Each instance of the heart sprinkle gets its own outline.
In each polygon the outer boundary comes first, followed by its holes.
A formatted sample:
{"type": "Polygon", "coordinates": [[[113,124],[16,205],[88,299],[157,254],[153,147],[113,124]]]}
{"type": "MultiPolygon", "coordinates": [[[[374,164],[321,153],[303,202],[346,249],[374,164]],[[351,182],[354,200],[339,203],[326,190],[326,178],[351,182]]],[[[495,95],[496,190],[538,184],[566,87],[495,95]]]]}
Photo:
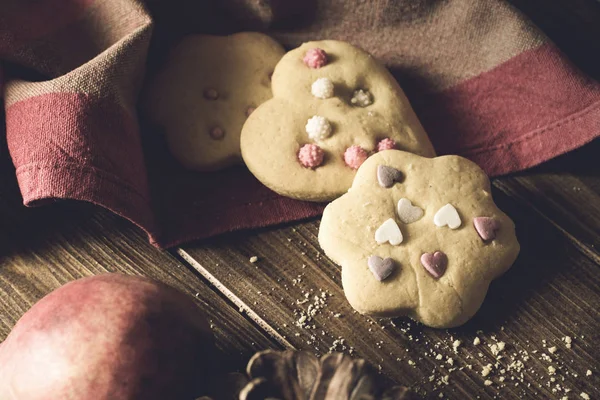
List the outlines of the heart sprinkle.
{"type": "Polygon", "coordinates": [[[448,261],[446,254],[440,251],[436,251],[435,253],[426,253],[422,254],[421,258],[421,262],[425,269],[436,279],[438,279],[443,276],[446,270],[448,261]]]}
{"type": "Polygon", "coordinates": [[[370,270],[378,281],[382,281],[389,277],[394,270],[394,262],[391,258],[387,258],[383,259],[378,256],[373,255],[368,258],[368,266],[370,270]]]}
{"type": "Polygon", "coordinates": [[[461,224],[461,220],[459,215],[456,209],[449,203],[444,206],[440,208],[434,217],[434,224],[439,227],[442,227],[446,225],[451,229],[457,229],[461,224]]]}
{"type": "Polygon", "coordinates": [[[409,224],[417,221],[421,219],[424,213],[423,209],[417,206],[413,206],[410,200],[405,198],[401,198],[398,202],[397,206],[397,210],[398,216],[402,223],[409,224]]]}
{"type": "Polygon", "coordinates": [[[378,244],[382,244],[388,242],[392,245],[396,246],[403,242],[403,236],[400,229],[394,219],[390,218],[383,223],[381,225],[375,232],[375,239],[378,244]]]}
{"type": "Polygon", "coordinates": [[[397,182],[401,182],[403,176],[402,172],[395,168],[383,165],[379,165],[377,169],[377,178],[380,185],[385,188],[389,188],[393,186],[397,182]]]}
{"type": "Polygon", "coordinates": [[[487,241],[492,240],[496,238],[496,233],[500,228],[500,223],[497,219],[490,217],[476,217],[473,221],[476,230],[482,240],[487,241]]]}

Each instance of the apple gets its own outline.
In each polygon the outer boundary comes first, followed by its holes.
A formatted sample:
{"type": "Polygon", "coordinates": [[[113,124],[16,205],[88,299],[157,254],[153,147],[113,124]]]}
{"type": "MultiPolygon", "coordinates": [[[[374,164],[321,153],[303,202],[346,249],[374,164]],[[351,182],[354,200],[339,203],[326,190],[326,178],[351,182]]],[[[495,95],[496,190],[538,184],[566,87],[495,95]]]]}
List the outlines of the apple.
{"type": "Polygon", "coordinates": [[[114,274],[106,274],[73,281],[47,295],[25,313],[0,347],[0,400],[74,400],[193,399],[202,391],[215,353],[213,337],[205,316],[190,297],[164,284],[146,278],[114,274]]]}

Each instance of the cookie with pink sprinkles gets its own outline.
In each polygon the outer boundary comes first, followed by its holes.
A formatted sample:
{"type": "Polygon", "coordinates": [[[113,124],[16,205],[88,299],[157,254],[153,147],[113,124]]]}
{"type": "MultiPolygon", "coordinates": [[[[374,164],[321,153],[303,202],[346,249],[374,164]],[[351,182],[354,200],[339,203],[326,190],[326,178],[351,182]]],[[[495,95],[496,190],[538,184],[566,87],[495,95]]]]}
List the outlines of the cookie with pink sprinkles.
{"type": "Polygon", "coordinates": [[[401,88],[387,69],[368,53],[350,44],[340,41],[326,40],[305,43],[284,55],[275,68],[271,83],[273,98],[258,106],[247,119],[242,129],[240,145],[243,159],[250,171],[265,185],[281,195],[308,201],[330,201],[344,194],[350,187],[357,170],[370,156],[384,150],[397,149],[427,157],[435,156],[433,147],[401,88]]]}
{"type": "Polygon", "coordinates": [[[242,126],[258,105],[271,97],[270,76],[275,66],[285,52],[282,46],[267,35],[254,32],[241,32],[229,36],[191,35],[182,38],[171,50],[163,65],[149,81],[142,97],[142,112],[154,127],[164,132],[167,145],[174,158],[184,167],[192,170],[207,171],[217,170],[241,163],[240,138],[242,126]]]}

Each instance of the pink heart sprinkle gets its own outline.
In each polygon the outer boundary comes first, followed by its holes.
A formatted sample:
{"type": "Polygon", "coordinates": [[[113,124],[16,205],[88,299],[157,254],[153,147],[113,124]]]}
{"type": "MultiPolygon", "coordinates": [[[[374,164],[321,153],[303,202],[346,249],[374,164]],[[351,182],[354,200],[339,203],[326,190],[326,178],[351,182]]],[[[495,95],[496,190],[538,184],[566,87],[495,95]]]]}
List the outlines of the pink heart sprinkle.
{"type": "Polygon", "coordinates": [[[485,241],[492,240],[496,238],[496,233],[500,228],[500,223],[497,219],[490,217],[476,217],[473,221],[475,228],[481,239],[485,241]]]}
{"type": "Polygon", "coordinates": [[[438,251],[434,252],[436,253],[426,253],[422,254],[421,258],[421,262],[424,267],[435,279],[439,279],[445,272],[447,267],[448,259],[445,253],[438,251]]]}
{"type": "Polygon", "coordinates": [[[378,256],[373,255],[368,258],[368,264],[369,268],[375,277],[378,281],[382,281],[391,275],[394,269],[394,263],[391,258],[387,258],[383,259],[378,256]]]}

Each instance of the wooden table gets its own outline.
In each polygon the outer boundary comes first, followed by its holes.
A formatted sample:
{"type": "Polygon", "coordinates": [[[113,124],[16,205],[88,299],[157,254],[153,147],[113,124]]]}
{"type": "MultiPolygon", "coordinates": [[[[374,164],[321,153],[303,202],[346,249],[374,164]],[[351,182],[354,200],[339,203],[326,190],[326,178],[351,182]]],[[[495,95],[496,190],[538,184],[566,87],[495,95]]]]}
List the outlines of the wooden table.
{"type": "MultiPolygon", "coordinates": [[[[107,272],[143,275],[164,281],[190,295],[207,312],[228,370],[241,370],[255,350],[294,348],[321,354],[337,350],[364,358],[392,380],[418,389],[423,396],[439,398],[519,398],[578,399],[583,391],[593,399],[600,398],[600,186],[600,140],[588,146],[529,171],[493,180],[493,194],[499,206],[515,220],[522,251],[512,270],[493,283],[481,311],[465,326],[449,330],[430,329],[406,319],[380,320],[359,315],[350,308],[341,289],[340,269],[324,256],[317,243],[318,219],[263,230],[235,233],[165,251],[151,247],[142,231],[109,212],[87,205],[68,202],[37,209],[23,209],[11,166],[4,151],[1,168],[0,190],[0,340],[4,339],[20,316],[44,295],[72,279],[107,272]]],[[[547,3],[540,1],[515,1],[587,72],[600,79],[600,12],[592,0],[547,3]]]]}

